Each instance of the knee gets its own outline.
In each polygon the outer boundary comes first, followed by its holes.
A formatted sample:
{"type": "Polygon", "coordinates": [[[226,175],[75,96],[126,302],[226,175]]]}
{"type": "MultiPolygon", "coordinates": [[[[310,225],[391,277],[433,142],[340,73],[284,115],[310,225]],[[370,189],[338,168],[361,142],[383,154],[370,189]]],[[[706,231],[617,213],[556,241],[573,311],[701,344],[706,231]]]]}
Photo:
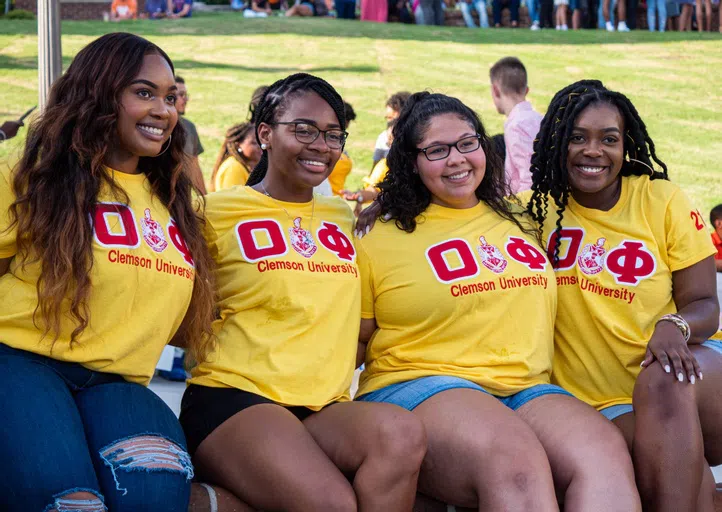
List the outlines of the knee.
{"type": "MultiPolygon", "coordinates": [[[[180,445],[158,434],[140,434],[115,441],[100,450],[100,457],[111,472],[118,493],[109,496],[109,501],[121,500],[125,510],[152,510],[156,512],[168,510],[184,510],[187,506],[190,482],[194,475],[193,468],[189,455],[180,445]],[[175,489],[175,494],[167,493],[170,488],[175,489]],[[178,506],[183,501],[183,506],[178,506]]],[[[111,508],[116,509],[111,502],[111,508]]]]}
{"type": "Polygon", "coordinates": [[[633,401],[636,415],[652,412],[660,423],[666,423],[681,415],[688,416],[691,410],[696,410],[696,400],[694,392],[694,386],[686,383],[677,381],[674,376],[665,372],[660,365],[655,362],[652,366],[644,369],[639,375],[636,382],[633,395],[633,401]]]}
{"type": "Polygon", "coordinates": [[[400,409],[377,423],[377,431],[375,451],[380,457],[394,462],[388,466],[395,471],[416,473],[419,469],[426,453],[427,441],[425,430],[421,422],[413,413],[400,409]]]}
{"type": "Polygon", "coordinates": [[[87,489],[72,489],[54,496],[54,502],[46,507],[45,512],[61,512],[81,510],[84,512],[107,512],[108,509],[105,507],[102,496],[94,491],[87,489]]]}

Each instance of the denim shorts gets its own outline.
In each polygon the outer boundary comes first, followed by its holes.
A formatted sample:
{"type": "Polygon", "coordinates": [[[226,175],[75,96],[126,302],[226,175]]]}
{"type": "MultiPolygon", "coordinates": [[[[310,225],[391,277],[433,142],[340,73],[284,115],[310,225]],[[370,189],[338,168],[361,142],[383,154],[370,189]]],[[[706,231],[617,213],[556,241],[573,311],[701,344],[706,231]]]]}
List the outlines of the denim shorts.
{"type": "Polygon", "coordinates": [[[397,383],[363,395],[355,399],[361,401],[391,403],[411,411],[423,402],[438,393],[452,389],[473,389],[494,396],[505,405],[515,411],[528,402],[541,396],[551,394],[572,395],[560,387],[552,384],[542,384],[531,387],[509,396],[501,397],[492,394],[473,382],[461,378],[450,376],[430,376],[419,378],[414,380],[397,383]]]}
{"type": "MultiPolygon", "coordinates": [[[[615,405],[604,408],[599,411],[608,419],[611,421],[625,414],[633,412],[633,408],[632,404],[618,404],[620,405],[615,405]]],[[[701,345],[711,349],[722,355],[722,341],[716,340],[708,340],[701,345]]]]}

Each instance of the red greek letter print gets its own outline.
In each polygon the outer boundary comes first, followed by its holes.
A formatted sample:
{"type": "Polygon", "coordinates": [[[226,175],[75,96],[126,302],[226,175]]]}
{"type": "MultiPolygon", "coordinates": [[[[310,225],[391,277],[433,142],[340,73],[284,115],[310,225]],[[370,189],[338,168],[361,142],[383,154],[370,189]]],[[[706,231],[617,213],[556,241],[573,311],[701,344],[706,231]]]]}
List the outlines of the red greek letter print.
{"type": "Polygon", "coordinates": [[[285,255],[288,251],[288,247],[284,237],[281,225],[276,221],[272,219],[262,219],[239,222],[236,226],[236,235],[243,258],[249,262],[255,262],[264,259],[285,255]],[[263,245],[259,245],[258,240],[258,236],[264,233],[268,238],[271,244],[263,245]]]}
{"type": "Polygon", "coordinates": [[[185,262],[189,265],[194,268],[194,261],[190,251],[186,243],[173,219],[172,218],[166,228],[172,244],[182,256],[185,262]]]}
{"type": "Polygon", "coordinates": [[[532,271],[544,271],[548,262],[546,256],[537,248],[522,238],[510,236],[505,248],[508,255],[516,261],[524,265],[532,271]]]}
{"type": "Polygon", "coordinates": [[[466,240],[460,239],[450,239],[430,247],[426,250],[426,257],[437,279],[441,282],[446,284],[473,277],[479,274],[480,269],[470,246],[466,240]],[[451,269],[446,256],[455,253],[461,262],[461,266],[451,269]]]}
{"type": "Polygon", "coordinates": [[[354,262],[356,257],[356,252],[353,244],[349,238],[345,235],[337,224],[325,221],[323,221],[316,234],[319,242],[322,246],[334,254],[340,259],[345,261],[354,262]]]}
{"type": "Polygon", "coordinates": [[[97,243],[104,247],[114,247],[137,248],[140,244],[140,239],[133,211],[126,205],[119,203],[101,202],[96,204],[92,216],[92,220],[94,227],[94,236],[97,243]]]}
{"type": "Polygon", "coordinates": [[[553,256],[556,240],[559,239],[561,243],[560,248],[559,263],[553,267],[556,270],[567,270],[574,267],[585,233],[584,229],[576,228],[563,228],[553,232],[549,239],[547,246],[547,253],[549,261],[553,261],[553,256]],[[563,248],[563,244],[565,240],[570,241],[566,252],[562,254],[563,248]]]}
{"type": "Polygon", "coordinates": [[[652,253],[647,250],[644,243],[640,241],[630,240],[624,240],[622,243],[608,253],[606,260],[606,266],[608,270],[614,277],[617,284],[626,285],[637,286],[640,281],[653,275],[656,269],[656,261],[652,253]]]}

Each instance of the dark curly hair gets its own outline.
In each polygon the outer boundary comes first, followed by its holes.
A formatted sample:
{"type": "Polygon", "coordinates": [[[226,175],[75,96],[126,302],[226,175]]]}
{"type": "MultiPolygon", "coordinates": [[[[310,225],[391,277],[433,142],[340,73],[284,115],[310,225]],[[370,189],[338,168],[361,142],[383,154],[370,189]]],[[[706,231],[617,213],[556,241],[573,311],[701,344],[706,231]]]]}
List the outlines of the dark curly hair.
{"type": "MultiPolygon", "coordinates": [[[[606,104],[616,107],[624,119],[624,159],[620,176],[636,176],[649,175],[651,179],[668,179],[667,166],[656,156],[655,145],[647,131],[646,126],[631,101],[623,94],[608,90],[599,80],[582,80],[568,86],[558,92],[553,98],[543,119],[533,147],[534,151],[531,160],[532,184],[532,195],[527,208],[533,219],[542,227],[548,215],[549,199],[553,199],[557,215],[555,234],[562,228],[563,215],[568,203],[571,187],[566,166],[569,142],[577,117],[590,105],[606,104]],[[654,170],[653,161],[663,170],[654,170]]],[[[561,240],[555,237],[553,250],[550,251],[550,258],[555,267],[558,263],[561,240]]]]}
{"type": "MultiPolygon", "coordinates": [[[[96,39],[79,52],[65,73],[52,86],[45,111],[30,126],[22,158],[13,171],[12,184],[16,199],[9,207],[11,226],[17,226],[18,260],[23,265],[40,263],[41,269],[37,285],[38,304],[35,313],[44,335],[53,334],[55,343],[60,335],[61,317],[67,314],[75,324],[70,340],[73,344],[90,323],[87,301],[92,292],[91,272],[93,265],[92,243],[94,226],[91,215],[100,191],[107,187],[120,201],[127,202],[127,194],[105,169],[105,160],[110,148],[118,143],[117,121],[122,92],[139,73],[145,55],[161,55],[173,70],[172,62],[165,52],[149,41],[129,33],[111,33],[96,39]]],[[[183,150],[185,138],[182,126],[179,122],[175,127],[168,148],[156,157],[141,157],[137,168],[147,176],[153,193],[170,212],[186,242],[194,261],[196,274],[191,302],[184,320],[175,336],[188,342],[192,357],[201,360],[211,342],[214,296],[211,274],[212,261],[203,237],[201,215],[192,204],[200,194],[193,186],[187,171],[188,161],[183,150]]]]}
{"type": "MultiPolygon", "coordinates": [[[[267,89],[253,115],[252,122],[255,126],[255,132],[259,145],[261,144],[258,134],[259,125],[263,123],[273,126],[276,122],[280,114],[287,106],[290,99],[301,93],[314,92],[327,102],[335,112],[342,130],[346,128],[345,108],[343,100],[336,90],[326,81],[318,77],[304,73],[296,73],[276,82],[267,89]]],[[[246,185],[251,186],[259,183],[263,180],[268,168],[268,157],[267,150],[263,150],[263,156],[250,175],[246,185]]]]}
{"type": "Polygon", "coordinates": [[[393,130],[393,141],[387,159],[389,170],[386,176],[378,186],[381,191],[377,199],[381,207],[381,215],[394,220],[398,228],[410,233],[415,230],[418,218],[427,208],[431,201],[431,194],[414,170],[418,152],[418,146],[434,117],[444,114],[452,114],[469,123],[480,136],[481,146],[486,156],[486,168],[484,176],[475,192],[477,198],[485,203],[501,217],[513,222],[527,234],[531,234],[538,240],[536,232],[528,227],[522,226],[519,221],[521,207],[516,212],[512,203],[505,198],[508,194],[508,188],[505,182],[503,165],[477,114],[458,99],[441,94],[419,92],[410,96],[393,130]]]}
{"type": "Polygon", "coordinates": [[[212,172],[208,189],[215,192],[215,180],[219,170],[224,161],[230,157],[234,159],[246,167],[250,167],[244,156],[240,154],[237,148],[248,136],[254,134],[254,127],[252,123],[244,122],[233,126],[226,131],[225,137],[212,172]]]}

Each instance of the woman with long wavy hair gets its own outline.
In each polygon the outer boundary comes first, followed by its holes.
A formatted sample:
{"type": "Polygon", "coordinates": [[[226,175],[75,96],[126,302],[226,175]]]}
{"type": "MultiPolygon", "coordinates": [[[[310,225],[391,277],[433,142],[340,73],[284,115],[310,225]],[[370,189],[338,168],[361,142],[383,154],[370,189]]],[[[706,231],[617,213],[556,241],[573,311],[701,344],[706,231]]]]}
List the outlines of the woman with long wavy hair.
{"type": "Polygon", "coordinates": [[[175,107],[174,67],[168,56],[152,42],[130,34],[114,33],[95,40],[78,53],[65,74],[53,85],[45,112],[31,125],[22,159],[12,171],[1,173],[0,185],[0,371],[2,421],[0,429],[0,509],[8,511],[34,510],[133,511],[146,510],[175,512],[187,510],[193,471],[182,430],[171,410],[147,387],[163,347],[172,339],[195,341],[188,349],[196,360],[201,360],[212,340],[213,294],[209,257],[193,200],[195,191],[186,173],[183,152],[184,136],[175,107]]]}
{"type": "Polygon", "coordinates": [[[254,125],[248,121],[228,128],[211,176],[209,187],[210,192],[233,187],[237,185],[245,185],[251,172],[260,160],[262,153],[260,146],[256,139],[254,125]]]}

